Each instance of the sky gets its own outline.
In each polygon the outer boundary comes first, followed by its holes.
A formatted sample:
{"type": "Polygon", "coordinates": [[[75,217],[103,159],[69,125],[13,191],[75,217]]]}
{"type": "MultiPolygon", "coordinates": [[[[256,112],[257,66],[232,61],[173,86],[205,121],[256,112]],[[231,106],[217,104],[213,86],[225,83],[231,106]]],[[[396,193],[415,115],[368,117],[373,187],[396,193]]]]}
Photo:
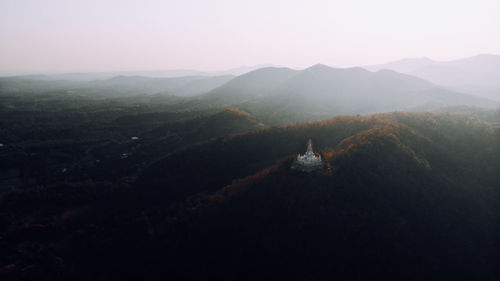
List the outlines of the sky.
{"type": "Polygon", "coordinates": [[[420,0],[416,1],[394,0],[329,0],[247,0],[137,0],[0,0],[0,72],[9,73],[91,72],[98,71],[189,69],[212,71],[259,64],[271,64],[299,68],[319,63],[340,67],[376,64],[409,57],[428,57],[438,60],[450,60],[484,53],[500,54],[500,0],[420,0]]]}

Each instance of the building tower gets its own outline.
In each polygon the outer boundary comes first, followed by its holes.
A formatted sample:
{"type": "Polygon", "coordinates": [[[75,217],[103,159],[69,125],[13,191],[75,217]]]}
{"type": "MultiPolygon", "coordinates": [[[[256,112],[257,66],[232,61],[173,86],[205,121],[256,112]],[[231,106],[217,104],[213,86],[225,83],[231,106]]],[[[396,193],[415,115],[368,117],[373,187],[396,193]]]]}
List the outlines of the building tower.
{"type": "Polygon", "coordinates": [[[292,169],[301,171],[309,173],[320,170],[323,168],[323,163],[321,159],[321,156],[316,156],[314,153],[311,139],[309,139],[307,147],[306,153],[302,155],[299,154],[296,161],[292,164],[292,169]]]}

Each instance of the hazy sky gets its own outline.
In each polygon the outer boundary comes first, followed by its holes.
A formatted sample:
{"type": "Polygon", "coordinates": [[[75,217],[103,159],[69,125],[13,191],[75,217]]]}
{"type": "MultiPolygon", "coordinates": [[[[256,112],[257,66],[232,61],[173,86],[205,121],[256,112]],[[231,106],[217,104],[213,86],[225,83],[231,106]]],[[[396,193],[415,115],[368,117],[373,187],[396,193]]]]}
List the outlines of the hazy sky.
{"type": "Polygon", "coordinates": [[[265,63],[295,67],[303,67],[318,63],[340,66],[348,66],[381,63],[401,58],[426,56],[439,60],[446,60],[486,53],[500,54],[500,0],[372,0],[368,1],[352,0],[335,1],[289,0],[183,0],[177,1],[159,0],[0,0],[0,72],[42,72],[183,69],[216,70],[265,63]]]}

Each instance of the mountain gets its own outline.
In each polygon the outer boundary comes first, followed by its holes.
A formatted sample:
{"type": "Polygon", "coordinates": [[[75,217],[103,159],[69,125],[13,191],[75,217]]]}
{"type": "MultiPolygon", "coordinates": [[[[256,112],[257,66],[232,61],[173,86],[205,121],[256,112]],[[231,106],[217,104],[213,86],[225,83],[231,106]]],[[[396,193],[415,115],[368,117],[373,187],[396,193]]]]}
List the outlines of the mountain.
{"type": "Polygon", "coordinates": [[[390,63],[364,67],[367,69],[373,71],[384,69],[388,69],[422,78],[438,85],[445,86],[455,90],[467,93],[486,97],[500,101],[500,80],[497,78],[500,77],[500,55],[482,54],[472,57],[444,62],[434,61],[426,58],[406,59],[390,63]]]}
{"type": "Polygon", "coordinates": [[[225,84],[204,95],[204,102],[217,102],[223,105],[235,104],[258,116],[262,116],[267,124],[281,124],[300,121],[323,119],[340,114],[361,114],[399,110],[412,111],[433,109],[444,106],[461,104],[474,106],[493,107],[496,103],[486,99],[456,92],[438,86],[416,77],[388,70],[373,72],[360,68],[333,68],[323,65],[317,65],[298,71],[285,68],[264,68],[237,77],[225,84]],[[286,119],[292,113],[297,114],[297,119],[286,119]]]}
{"type": "Polygon", "coordinates": [[[431,90],[438,92],[434,85],[414,77],[403,75],[391,71],[370,72],[360,68],[349,68],[345,69],[333,68],[323,65],[316,65],[302,71],[275,89],[271,95],[278,97],[285,97],[293,99],[302,100],[317,108],[324,107],[335,107],[341,113],[362,113],[393,110],[403,107],[408,108],[418,104],[422,104],[427,101],[420,97],[424,91],[431,90]]]}
{"type": "Polygon", "coordinates": [[[247,100],[268,95],[275,88],[294,76],[298,72],[288,68],[265,67],[242,75],[237,77],[206,94],[206,98],[213,99],[217,99],[225,103],[238,103],[247,100]]]}
{"type": "MultiPolygon", "coordinates": [[[[158,256],[156,261],[148,261],[159,275],[172,274],[178,279],[195,280],[205,275],[218,280],[254,280],[264,275],[272,279],[299,280],[441,280],[468,279],[494,280],[499,276],[496,264],[498,257],[498,203],[500,199],[498,170],[500,151],[497,142],[500,131],[495,125],[482,122],[469,115],[425,113],[393,113],[361,117],[342,116],[329,120],[268,129],[216,139],[190,146],[176,152],[148,167],[138,180],[136,188],[144,192],[154,192],[157,206],[169,205],[171,200],[178,201],[179,212],[172,214],[169,223],[159,223],[155,230],[161,246],[153,250],[158,256]],[[326,166],[322,172],[315,174],[296,173],[290,167],[297,154],[303,152],[308,138],[312,138],[317,152],[321,154],[326,166]]],[[[156,218],[165,222],[164,215],[157,214],[156,218]]],[[[152,222],[156,213],[150,212],[152,222]]],[[[140,251],[129,255],[141,255],[140,251]]]]}

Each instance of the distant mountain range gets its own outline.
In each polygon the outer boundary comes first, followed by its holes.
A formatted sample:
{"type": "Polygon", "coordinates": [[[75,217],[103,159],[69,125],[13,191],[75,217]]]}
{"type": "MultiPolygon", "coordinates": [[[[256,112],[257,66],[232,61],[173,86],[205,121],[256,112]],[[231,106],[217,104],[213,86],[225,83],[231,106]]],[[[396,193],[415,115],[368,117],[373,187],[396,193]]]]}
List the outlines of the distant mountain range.
{"type": "MultiPolygon", "coordinates": [[[[196,75],[176,77],[152,77],[137,75],[120,75],[109,78],[88,81],[76,74],[67,74],[60,76],[21,76],[0,78],[0,93],[41,93],[53,91],[60,91],[70,94],[103,97],[124,97],[159,94],[181,97],[178,110],[220,109],[226,107],[237,107],[253,114],[268,124],[274,125],[313,120],[321,120],[341,114],[366,114],[393,111],[424,111],[446,106],[463,105],[490,108],[500,106],[500,102],[478,96],[479,93],[495,97],[495,88],[500,85],[500,56],[481,55],[472,58],[448,62],[436,62],[426,58],[407,59],[385,65],[380,65],[363,68],[334,68],[320,64],[301,70],[296,70],[283,67],[248,67],[221,72],[219,76],[196,75]],[[235,77],[226,73],[245,73],[235,77]]],[[[178,71],[180,72],[165,72],[161,75],[172,75],[199,74],[195,72],[178,71]]],[[[141,73],[145,75],[160,75],[146,72],[141,73]]]]}
{"type": "Polygon", "coordinates": [[[276,119],[278,115],[288,115],[292,112],[305,116],[296,121],[310,120],[317,118],[317,120],[339,114],[361,114],[399,110],[404,111],[415,111],[426,110],[445,106],[462,104],[483,107],[493,107],[499,104],[490,100],[449,90],[419,78],[389,70],[371,72],[362,68],[334,68],[319,64],[300,71],[287,68],[263,68],[237,77],[203,96],[203,100],[207,103],[215,102],[224,105],[238,105],[259,116],[266,113],[272,115],[272,119],[276,119]]]}
{"type": "Polygon", "coordinates": [[[375,71],[383,69],[388,69],[418,77],[434,83],[438,85],[445,86],[455,90],[476,95],[487,97],[491,99],[500,100],[500,55],[484,54],[462,59],[441,62],[426,58],[416,58],[404,59],[388,63],[364,67],[371,71],[375,71]]]}
{"type": "MultiPolygon", "coordinates": [[[[500,59],[500,55],[486,54],[481,54],[471,57],[448,61],[436,61],[426,57],[416,58],[407,58],[384,64],[366,66],[362,67],[373,72],[386,69],[417,77],[454,91],[480,96],[495,100],[500,101],[500,59]]],[[[120,76],[137,76],[155,78],[170,78],[210,76],[238,76],[262,69],[278,67],[268,64],[262,64],[251,66],[244,66],[227,70],[211,72],[187,69],[140,71],[96,72],[66,73],[42,75],[28,75],[8,76],[10,79],[14,77],[31,80],[65,81],[80,82],[111,79],[120,76]]],[[[226,91],[230,91],[231,87],[235,88],[235,84],[226,86],[226,91]]],[[[200,94],[198,90],[187,95],[200,94]]],[[[245,91],[253,88],[250,86],[245,89],[237,89],[245,91]]],[[[266,85],[255,85],[256,89],[266,85]]],[[[266,73],[265,69],[257,73],[266,73]]],[[[282,69],[282,75],[286,75],[282,69]]],[[[239,81],[235,80],[236,86],[239,81]]],[[[280,75],[274,73],[270,75],[280,75]]]]}
{"type": "Polygon", "coordinates": [[[43,80],[63,80],[82,81],[105,80],[118,76],[136,76],[162,78],[173,78],[191,76],[237,76],[260,68],[273,66],[270,64],[258,64],[260,65],[248,66],[244,66],[218,71],[203,71],[188,69],[160,70],[130,71],[97,72],[76,72],[70,73],[48,74],[11,75],[4,75],[0,74],[0,76],[9,77],[21,77],[26,79],[43,80]]]}
{"type": "Polygon", "coordinates": [[[6,77],[0,78],[0,92],[14,92],[12,93],[31,92],[66,91],[71,94],[82,95],[99,95],[105,97],[119,97],[139,95],[165,94],[183,97],[188,97],[203,94],[231,80],[235,76],[227,75],[222,76],[192,76],[161,78],[157,77],[133,76],[117,76],[103,80],[84,81],[78,80],[46,80],[34,79],[26,76],[14,77],[6,77]]]}

